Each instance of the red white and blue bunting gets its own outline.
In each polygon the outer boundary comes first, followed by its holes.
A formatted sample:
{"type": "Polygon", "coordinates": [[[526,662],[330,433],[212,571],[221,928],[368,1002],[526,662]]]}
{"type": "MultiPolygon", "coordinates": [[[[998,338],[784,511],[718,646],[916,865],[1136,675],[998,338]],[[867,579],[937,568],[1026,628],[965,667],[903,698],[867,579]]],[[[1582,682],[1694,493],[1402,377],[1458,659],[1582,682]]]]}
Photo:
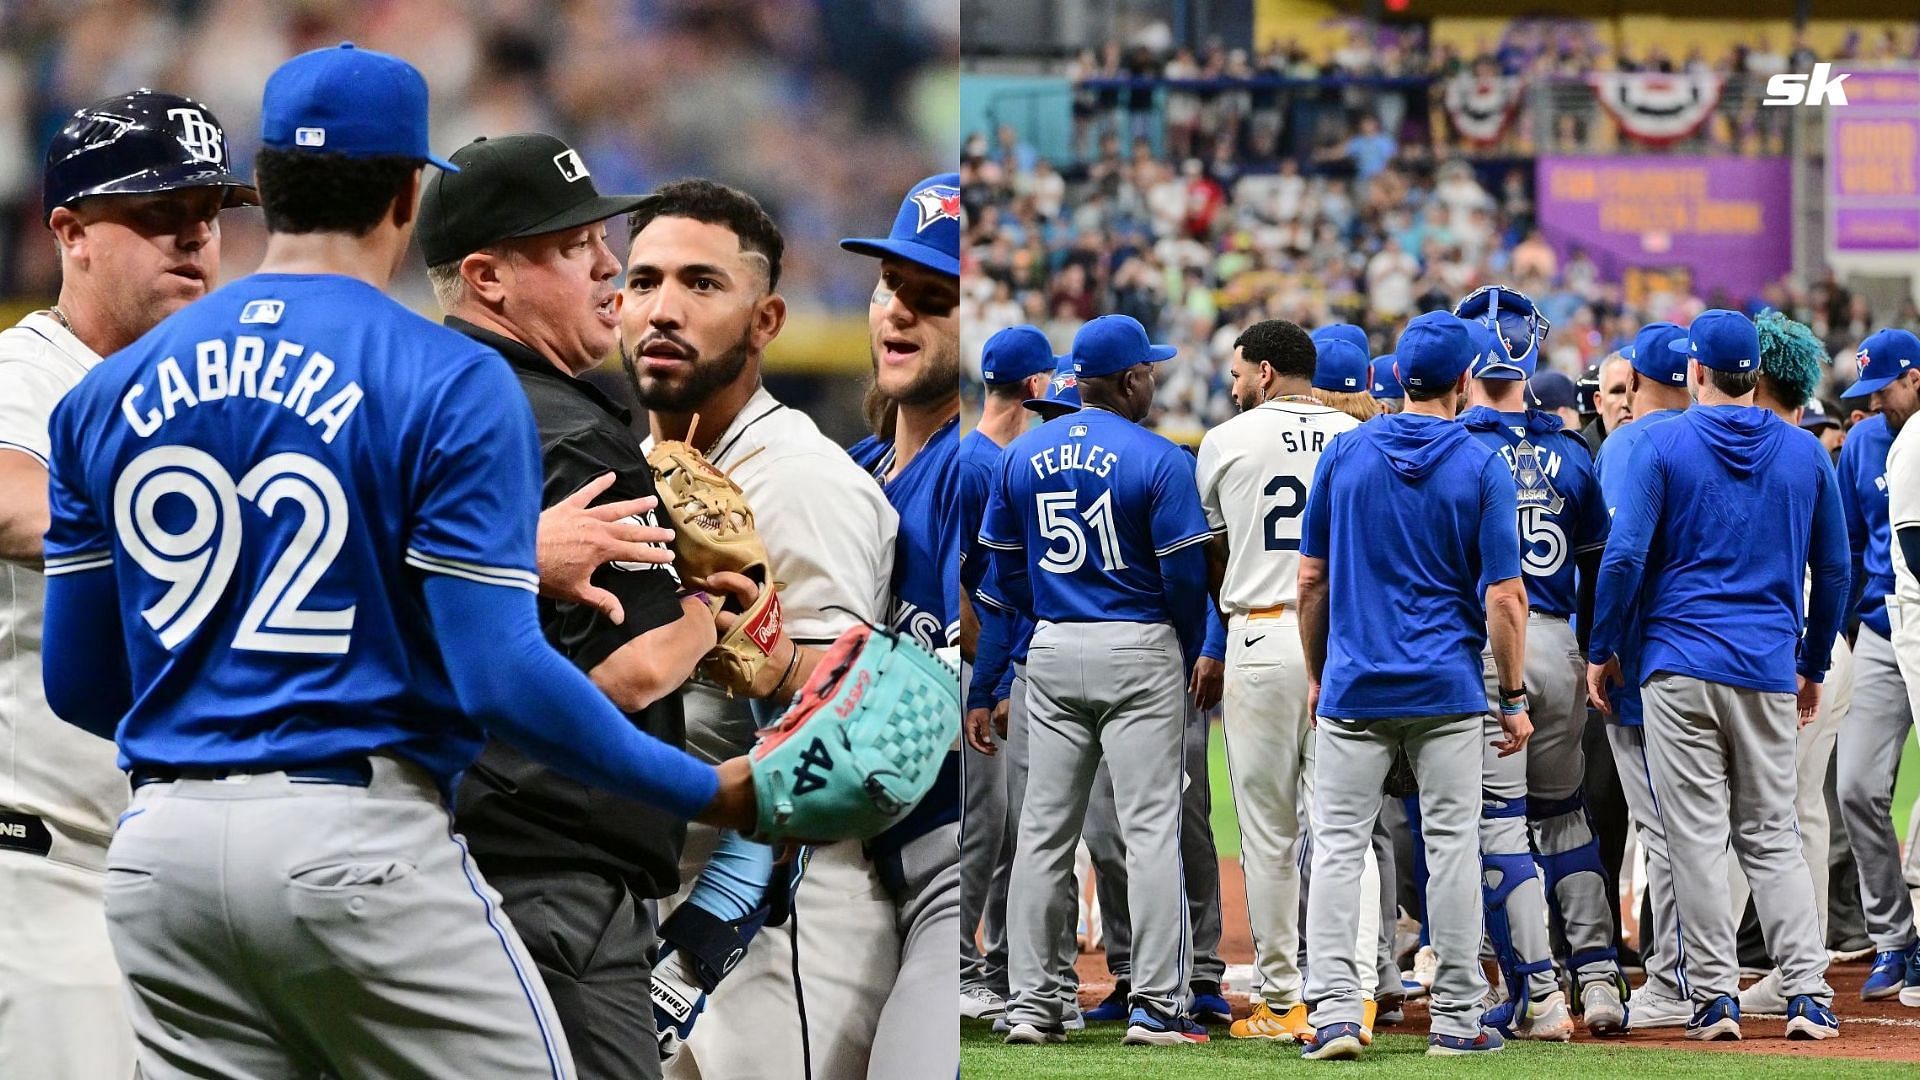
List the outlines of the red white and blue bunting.
{"type": "Polygon", "coordinates": [[[1696,133],[1710,118],[1722,93],[1722,76],[1709,72],[1662,73],[1656,72],[1606,72],[1587,76],[1599,103],[1627,136],[1642,143],[1661,145],[1685,139],[1696,133]]]}
{"type": "Polygon", "coordinates": [[[1498,143],[1511,123],[1521,99],[1522,82],[1515,78],[1499,76],[1482,78],[1471,74],[1460,74],[1449,80],[1444,90],[1443,103],[1454,130],[1468,142],[1484,146],[1498,143]]]}

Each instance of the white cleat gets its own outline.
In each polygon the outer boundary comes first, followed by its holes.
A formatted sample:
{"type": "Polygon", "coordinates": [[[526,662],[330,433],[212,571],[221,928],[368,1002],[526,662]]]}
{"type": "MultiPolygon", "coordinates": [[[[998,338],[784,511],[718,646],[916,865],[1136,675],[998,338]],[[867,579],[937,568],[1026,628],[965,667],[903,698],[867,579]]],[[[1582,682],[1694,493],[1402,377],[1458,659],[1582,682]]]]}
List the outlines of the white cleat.
{"type": "Polygon", "coordinates": [[[988,987],[980,986],[970,986],[962,989],[960,996],[960,1014],[962,1018],[977,1020],[991,1020],[1004,1015],[1007,1003],[1003,997],[988,987]]]}
{"type": "MultiPolygon", "coordinates": [[[[1437,977],[1438,959],[1434,949],[1430,945],[1421,947],[1415,955],[1411,978],[1429,993],[1437,977]]],[[[1409,992],[1410,999],[1414,996],[1409,992]]]]}
{"type": "Polygon", "coordinates": [[[1575,1024],[1565,994],[1557,990],[1528,1005],[1526,1018],[1516,1029],[1518,1036],[1529,1040],[1565,1042],[1570,1041],[1574,1033],[1575,1024]]]}
{"type": "Polygon", "coordinates": [[[1046,1026],[1028,1022],[1020,1022],[1012,1025],[1004,1038],[1004,1043],[1010,1045],[1042,1045],[1066,1042],[1066,1033],[1057,1026],[1046,1026]]]}
{"type": "Polygon", "coordinates": [[[1691,1020],[1693,1011],[1689,1002],[1647,989],[1643,984],[1642,988],[1633,992],[1629,1000],[1628,1030],[1636,1031],[1659,1028],[1684,1027],[1691,1020]]]}
{"type": "Polygon", "coordinates": [[[1741,991],[1738,996],[1741,1018],[1781,1018],[1787,1015],[1788,1003],[1781,990],[1781,977],[1777,968],[1741,991]]]}
{"type": "Polygon", "coordinates": [[[1587,985],[1581,992],[1582,1010],[1587,1030],[1596,1037],[1615,1037],[1625,1034],[1627,1027],[1627,1012],[1617,986],[1611,981],[1595,981],[1587,985]]]}

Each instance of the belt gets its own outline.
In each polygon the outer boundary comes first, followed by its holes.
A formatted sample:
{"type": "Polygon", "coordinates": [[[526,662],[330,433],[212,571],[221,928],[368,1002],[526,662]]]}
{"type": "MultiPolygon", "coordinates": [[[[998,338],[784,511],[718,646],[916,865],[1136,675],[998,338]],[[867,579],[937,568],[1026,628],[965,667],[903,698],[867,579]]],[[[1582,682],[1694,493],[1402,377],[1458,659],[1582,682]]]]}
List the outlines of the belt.
{"type": "Polygon", "coordinates": [[[1283,603],[1267,607],[1250,609],[1245,616],[1249,619],[1262,619],[1279,617],[1289,610],[1293,609],[1293,605],[1283,603]]]}
{"type": "Polygon", "coordinates": [[[152,765],[136,766],[130,773],[132,787],[136,789],[149,785],[186,780],[213,781],[245,776],[275,773],[284,774],[290,782],[332,784],[366,788],[370,786],[373,772],[371,763],[365,757],[310,765],[281,766],[251,765],[205,768],[152,765]]]}
{"type": "Polygon", "coordinates": [[[48,827],[38,815],[7,810],[0,810],[0,850],[10,850],[46,857],[52,849],[53,837],[48,827]]]}

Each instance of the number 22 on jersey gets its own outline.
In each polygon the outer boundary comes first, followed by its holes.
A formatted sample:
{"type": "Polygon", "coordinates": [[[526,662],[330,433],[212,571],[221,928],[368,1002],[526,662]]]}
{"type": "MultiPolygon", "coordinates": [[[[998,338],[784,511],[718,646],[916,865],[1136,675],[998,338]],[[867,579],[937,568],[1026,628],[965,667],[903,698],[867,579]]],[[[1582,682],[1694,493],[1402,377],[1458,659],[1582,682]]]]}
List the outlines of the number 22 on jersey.
{"type": "Polygon", "coordinates": [[[169,587],[142,615],[167,650],[175,649],[200,627],[226,592],[246,544],[239,500],[246,499],[271,517],[288,501],[301,513],[299,525],[269,570],[242,615],[231,644],[234,649],[277,653],[342,654],[348,652],[355,608],[315,611],[302,605],[340,553],[348,534],[350,506],[335,474],[310,455],[287,452],[272,454],[252,467],[237,482],[217,459],[190,446],[157,446],[136,456],[116,479],[113,496],[116,531],[128,554],[142,570],[169,587]],[[185,502],[191,516],[183,523],[162,520],[161,502],[171,497],[185,502]]]}

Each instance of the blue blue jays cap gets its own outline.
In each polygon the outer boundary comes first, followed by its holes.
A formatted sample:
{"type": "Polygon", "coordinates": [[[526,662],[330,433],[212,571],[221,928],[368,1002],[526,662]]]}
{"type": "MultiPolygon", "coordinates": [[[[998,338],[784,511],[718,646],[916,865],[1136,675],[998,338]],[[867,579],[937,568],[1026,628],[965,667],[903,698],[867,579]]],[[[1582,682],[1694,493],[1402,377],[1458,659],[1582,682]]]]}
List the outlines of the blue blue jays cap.
{"type": "Polygon", "coordinates": [[[1081,378],[1099,377],[1119,373],[1141,363],[1158,363],[1171,358],[1178,352],[1173,346],[1152,344],[1142,324],[1129,316],[1110,313],[1090,320],[1075,335],[1071,352],[1075,374],[1081,378]]]}
{"type": "Polygon", "coordinates": [[[1668,348],[1715,370],[1734,372],[1758,371],[1759,367],[1759,349],[1757,327],[1741,312],[1724,309],[1707,309],[1693,320],[1685,337],[1671,342],[1668,348]]]}
{"type": "Polygon", "coordinates": [[[1518,381],[1532,378],[1536,369],[1537,350],[1527,353],[1524,361],[1514,359],[1508,351],[1507,345],[1499,331],[1487,323],[1477,319],[1465,319],[1469,335],[1473,341],[1474,355],[1469,369],[1475,379],[1502,381],[1518,381]]]}
{"type": "Polygon", "coordinates": [[[1371,343],[1366,333],[1361,327],[1346,323],[1332,323],[1312,331],[1310,337],[1317,347],[1326,341],[1344,341],[1353,344],[1364,354],[1371,354],[1371,343]]]}
{"type": "Polygon", "coordinates": [[[1620,350],[1620,355],[1629,361],[1634,371],[1658,383],[1681,387],[1687,384],[1686,358],[1669,347],[1676,340],[1684,341],[1688,331],[1672,322],[1656,322],[1644,325],[1636,335],[1632,344],[1620,350]]]}
{"type": "Polygon", "coordinates": [[[1315,342],[1316,360],[1311,386],[1323,390],[1345,393],[1363,393],[1369,390],[1369,358],[1366,350],[1356,345],[1345,336],[1327,336],[1315,342]]]}
{"type": "Polygon", "coordinates": [[[1578,391],[1572,379],[1560,372],[1550,370],[1537,373],[1530,381],[1529,386],[1537,407],[1550,411],[1562,408],[1578,408],[1578,391]]]}
{"type": "Polygon", "coordinates": [[[985,342],[982,354],[982,377],[986,383],[995,385],[1013,383],[1039,373],[1055,371],[1057,362],[1045,333],[1036,327],[1022,324],[998,331],[985,342]]]}
{"type": "Polygon", "coordinates": [[[1050,381],[1046,396],[1025,400],[1023,406],[1048,420],[1079,410],[1083,405],[1077,384],[1078,380],[1073,368],[1073,359],[1070,354],[1055,358],[1057,364],[1054,377],[1050,381]]]}
{"type": "Polygon", "coordinates": [[[267,80],[262,103],[262,142],[275,149],[336,153],[351,157],[398,157],[430,162],[444,171],[459,172],[458,167],[430,152],[428,132],[428,88],[420,72],[402,59],[346,43],[305,53],[283,63],[267,80]]]}
{"type": "Polygon", "coordinates": [[[911,189],[902,202],[889,235],[883,238],[851,238],[840,240],[843,250],[879,258],[894,256],[946,275],[959,277],[960,193],[958,173],[943,173],[922,180],[911,189]]]}
{"type": "Polygon", "coordinates": [[[1370,385],[1369,392],[1373,398],[1384,400],[1403,400],[1404,391],[1393,368],[1397,358],[1395,354],[1389,353],[1374,359],[1370,365],[1370,385]]]}
{"type": "Polygon", "coordinates": [[[1467,321],[1444,311],[1432,311],[1413,318],[1403,331],[1395,352],[1397,371],[1404,386],[1410,390],[1439,390],[1454,384],[1468,368],[1476,354],[1476,341],[1467,321]]]}
{"type": "Polygon", "coordinates": [[[1910,332],[1898,329],[1883,329],[1869,336],[1862,342],[1856,354],[1860,375],[1855,384],[1840,396],[1844,399],[1865,397],[1885,387],[1920,364],[1920,339],[1910,332]]]}

